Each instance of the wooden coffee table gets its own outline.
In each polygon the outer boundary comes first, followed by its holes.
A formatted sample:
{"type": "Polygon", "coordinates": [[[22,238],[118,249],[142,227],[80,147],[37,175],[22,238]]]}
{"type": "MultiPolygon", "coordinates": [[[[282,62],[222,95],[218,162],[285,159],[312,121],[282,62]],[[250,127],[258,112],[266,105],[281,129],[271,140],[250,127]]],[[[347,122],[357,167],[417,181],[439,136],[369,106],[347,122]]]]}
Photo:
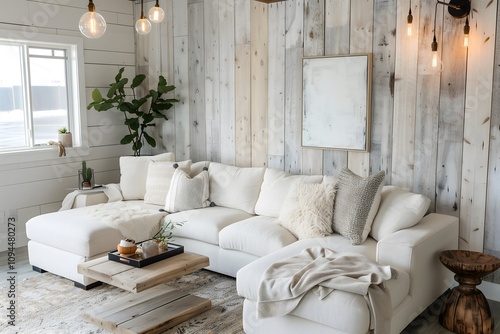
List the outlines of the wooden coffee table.
{"type": "Polygon", "coordinates": [[[136,293],[117,300],[106,305],[98,307],[84,315],[85,319],[97,326],[114,333],[159,333],[211,308],[211,301],[207,299],[193,296],[181,291],[177,291],[162,284],[168,281],[196,271],[209,265],[208,257],[192,253],[183,253],[161,261],[154,263],[142,268],[135,267],[109,260],[107,256],[86,262],[78,265],[78,272],[83,275],[126,290],[136,293]]]}

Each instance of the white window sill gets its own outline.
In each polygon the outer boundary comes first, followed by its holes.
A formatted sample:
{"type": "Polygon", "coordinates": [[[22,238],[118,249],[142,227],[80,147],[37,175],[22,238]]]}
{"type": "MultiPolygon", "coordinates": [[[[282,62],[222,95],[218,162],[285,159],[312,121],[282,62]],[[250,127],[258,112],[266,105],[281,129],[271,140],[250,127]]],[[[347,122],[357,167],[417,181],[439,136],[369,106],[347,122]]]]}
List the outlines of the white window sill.
{"type": "Polygon", "coordinates": [[[89,155],[89,147],[74,147],[66,148],[66,156],[59,157],[58,148],[57,146],[49,146],[47,147],[39,148],[5,152],[0,152],[0,165],[5,165],[50,160],[62,159],[70,157],[80,157],[89,155]]]}

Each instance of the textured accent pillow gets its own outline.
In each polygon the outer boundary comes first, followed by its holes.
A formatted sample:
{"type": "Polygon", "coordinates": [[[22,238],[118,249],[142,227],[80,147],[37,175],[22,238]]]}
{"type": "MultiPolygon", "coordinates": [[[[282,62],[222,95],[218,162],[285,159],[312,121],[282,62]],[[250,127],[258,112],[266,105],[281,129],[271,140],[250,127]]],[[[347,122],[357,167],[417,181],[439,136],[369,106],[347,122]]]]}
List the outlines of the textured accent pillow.
{"type": "Polygon", "coordinates": [[[400,230],[414,226],[423,218],[429,207],[431,200],[424,195],[412,193],[409,190],[394,186],[384,186],[382,189],[380,206],[373,222],[370,234],[377,241],[400,230]]]}
{"type": "Polygon", "coordinates": [[[279,216],[288,193],[293,183],[300,181],[311,183],[321,183],[323,179],[323,175],[293,175],[284,171],[275,169],[267,168],[265,172],[263,181],[258,199],[255,208],[255,213],[262,216],[275,217],[279,216]]]}
{"type": "Polygon", "coordinates": [[[215,203],[215,205],[230,208],[242,210],[250,214],[255,214],[255,205],[259,196],[260,190],[263,180],[265,168],[261,167],[253,167],[241,168],[213,162],[209,166],[210,188],[210,201],[215,203]]]}
{"type": "Polygon", "coordinates": [[[122,194],[124,200],[144,199],[146,191],[146,182],[148,169],[150,161],[175,161],[175,153],[164,153],[153,156],[142,156],[138,157],[132,156],[123,156],[119,158],[120,172],[120,187],[122,194]]]}
{"type": "Polygon", "coordinates": [[[345,168],[340,171],[335,202],[333,220],[333,231],[342,235],[350,240],[352,245],[358,245],[363,243],[366,239],[369,233],[380,203],[381,195],[381,190],[385,176],[385,172],[381,171],[371,176],[364,178],[357,175],[347,168],[345,168]]]}
{"type": "Polygon", "coordinates": [[[191,160],[185,160],[187,161],[177,162],[151,161],[149,164],[146,182],[146,192],[144,196],[144,202],[150,204],[165,205],[165,202],[175,170],[180,168],[188,173],[190,172],[191,160]]]}
{"type": "Polygon", "coordinates": [[[165,206],[165,210],[169,212],[175,212],[203,208],[210,205],[209,199],[209,178],[208,171],[204,170],[192,178],[184,170],[177,168],[173,175],[168,193],[166,197],[165,206]]]}
{"type": "Polygon", "coordinates": [[[323,183],[311,183],[300,181],[296,181],[291,186],[283,206],[284,210],[280,211],[279,221],[282,226],[288,230],[299,239],[321,237],[332,234],[332,225],[333,211],[335,196],[335,185],[323,183]]]}

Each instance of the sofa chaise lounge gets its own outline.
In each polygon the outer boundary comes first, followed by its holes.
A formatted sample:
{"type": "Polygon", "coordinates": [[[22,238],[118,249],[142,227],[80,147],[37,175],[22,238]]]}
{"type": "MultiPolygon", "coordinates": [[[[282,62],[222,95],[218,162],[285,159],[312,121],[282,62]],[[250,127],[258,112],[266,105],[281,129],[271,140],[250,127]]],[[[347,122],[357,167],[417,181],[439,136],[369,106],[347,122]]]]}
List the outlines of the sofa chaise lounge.
{"type": "MultiPolygon", "coordinates": [[[[438,254],[441,250],[458,248],[458,218],[450,216],[432,213],[425,215],[430,201],[425,197],[394,186],[377,186],[371,200],[363,204],[352,202],[350,206],[364,212],[370,227],[362,226],[358,241],[339,227],[340,232],[324,232],[325,225],[314,231],[321,236],[309,237],[312,228],[304,227],[304,221],[321,225],[322,217],[312,216],[310,210],[301,209],[304,192],[300,193],[298,184],[312,185],[302,187],[329,197],[335,188],[330,221],[336,219],[336,200],[345,195],[338,181],[370,182],[347,171],[338,177],[318,175],[295,175],[268,168],[240,168],[213,162],[198,162],[193,164],[189,161],[174,163],[174,156],[169,153],[152,157],[120,157],[120,199],[107,203],[40,215],[27,222],[28,246],[30,264],[36,269],[50,272],[67,278],[84,287],[90,286],[95,282],[77,273],[78,264],[103,255],[116,248],[117,243],[125,237],[140,238],[153,235],[165,220],[183,224],[174,230],[175,243],[182,244],[186,250],[210,257],[209,270],[236,277],[237,291],[244,299],[243,324],[247,333],[300,332],[312,330],[316,333],[369,333],[373,327],[371,312],[363,296],[336,290],[321,301],[312,292],[305,295],[297,308],[287,315],[261,319],[256,316],[260,279],[271,264],[295,256],[308,247],[320,246],[342,253],[357,253],[380,264],[390,266],[396,274],[385,283],[391,301],[390,333],[399,333],[420,313],[453,284],[452,274],[439,263],[438,254]],[[135,223],[150,227],[138,229],[122,227],[120,221],[102,222],[103,210],[115,212],[122,210],[145,210],[152,218],[149,223],[140,219],[135,223]],[[303,226],[283,223],[288,217],[298,217],[303,226]]],[[[79,195],[92,203],[108,199],[102,194],[79,195]]]]}

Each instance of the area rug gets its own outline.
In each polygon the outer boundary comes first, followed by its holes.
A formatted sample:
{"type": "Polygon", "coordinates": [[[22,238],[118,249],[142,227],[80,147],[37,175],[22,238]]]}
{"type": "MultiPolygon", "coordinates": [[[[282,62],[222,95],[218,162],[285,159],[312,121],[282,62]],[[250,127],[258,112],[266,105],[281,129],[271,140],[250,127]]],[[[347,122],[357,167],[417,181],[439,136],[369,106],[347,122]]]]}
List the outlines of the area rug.
{"type": "MultiPolygon", "coordinates": [[[[33,333],[56,334],[77,334],[110,333],[87,322],[83,319],[82,314],[96,306],[110,302],[127,295],[127,291],[105,284],[87,291],[75,287],[71,281],[49,273],[45,273],[18,282],[16,288],[16,327],[9,326],[6,321],[7,312],[6,307],[10,301],[8,297],[8,290],[4,282],[0,282],[0,303],[1,307],[0,328],[0,334],[8,333],[29,334],[33,333]]],[[[172,333],[185,334],[198,333],[213,334],[226,333],[230,334],[243,333],[242,324],[242,311],[243,299],[237,295],[236,290],[235,279],[205,270],[201,270],[165,284],[166,285],[212,301],[212,309],[180,324],[163,333],[172,333]]]]}

